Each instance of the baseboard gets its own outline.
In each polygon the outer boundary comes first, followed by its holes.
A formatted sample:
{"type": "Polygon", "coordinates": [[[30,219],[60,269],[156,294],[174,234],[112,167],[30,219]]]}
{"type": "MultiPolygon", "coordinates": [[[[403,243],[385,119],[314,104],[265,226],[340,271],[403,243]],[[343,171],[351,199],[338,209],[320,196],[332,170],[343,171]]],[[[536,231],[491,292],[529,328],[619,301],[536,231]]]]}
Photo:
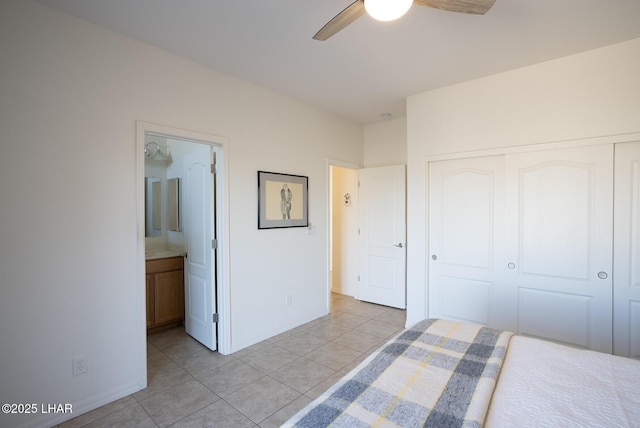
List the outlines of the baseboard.
{"type": "MultiPolygon", "coordinates": [[[[128,396],[143,389],[138,382],[135,382],[95,396],[87,398],[79,402],[73,403],[72,413],[57,413],[39,414],[34,418],[21,424],[12,425],[18,428],[49,428],[74,418],[120,399],[128,396]]],[[[16,419],[14,422],[18,422],[16,419]]]]}

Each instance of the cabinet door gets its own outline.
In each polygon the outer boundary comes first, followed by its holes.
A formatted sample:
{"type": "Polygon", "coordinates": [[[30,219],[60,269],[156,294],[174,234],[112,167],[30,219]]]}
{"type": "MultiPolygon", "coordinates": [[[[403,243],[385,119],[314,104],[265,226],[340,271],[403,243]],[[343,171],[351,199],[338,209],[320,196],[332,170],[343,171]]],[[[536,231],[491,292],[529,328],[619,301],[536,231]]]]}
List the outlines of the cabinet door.
{"type": "Polygon", "coordinates": [[[502,253],[504,224],[504,155],[429,162],[429,316],[473,322],[500,328],[505,328],[504,312],[504,266],[502,253]]]}
{"type": "Polygon", "coordinates": [[[615,216],[614,239],[615,244],[614,275],[614,351],[616,355],[640,358],[640,142],[615,144],[615,216]]]}
{"type": "Polygon", "coordinates": [[[507,267],[507,280],[511,284],[508,307],[515,308],[511,320],[514,330],[519,333],[547,338],[599,351],[612,353],[612,239],[613,217],[613,144],[566,149],[558,149],[507,155],[506,160],[507,241],[506,245],[507,267]]]}
{"type": "Polygon", "coordinates": [[[155,274],[154,279],[154,294],[155,298],[154,307],[155,324],[173,321],[177,321],[182,319],[184,315],[183,280],[183,270],[178,271],[172,271],[155,274]]]}

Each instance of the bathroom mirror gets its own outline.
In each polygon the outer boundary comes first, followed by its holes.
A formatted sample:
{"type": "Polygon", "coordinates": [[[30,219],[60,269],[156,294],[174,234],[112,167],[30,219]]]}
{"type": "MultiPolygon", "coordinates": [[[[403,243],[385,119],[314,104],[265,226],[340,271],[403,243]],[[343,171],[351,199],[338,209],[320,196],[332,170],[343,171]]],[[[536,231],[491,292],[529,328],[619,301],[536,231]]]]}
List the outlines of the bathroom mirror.
{"type": "Polygon", "coordinates": [[[162,192],[161,181],[159,178],[149,177],[145,177],[145,237],[160,237],[162,234],[162,192]]]}
{"type": "Polygon", "coordinates": [[[179,201],[180,193],[180,178],[172,178],[167,180],[167,229],[173,231],[180,231],[180,211],[179,209],[180,205],[179,201]]]}

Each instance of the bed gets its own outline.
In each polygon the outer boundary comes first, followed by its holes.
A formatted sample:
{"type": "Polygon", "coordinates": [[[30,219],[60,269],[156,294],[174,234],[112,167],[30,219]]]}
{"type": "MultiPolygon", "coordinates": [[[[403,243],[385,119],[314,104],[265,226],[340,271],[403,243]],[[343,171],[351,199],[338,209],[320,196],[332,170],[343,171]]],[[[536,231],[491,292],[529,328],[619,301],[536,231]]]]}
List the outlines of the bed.
{"type": "Polygon", "coordinates": [[[479,325],[439,319],[426,319],[405,330],[371,355],[323,394],[293,416],[283,427],[455,427],[501,427],[530,426],[566,427],[602,426],[607,427],[640,427],[640,361],[591,351],[576,349],[479,325]]]}

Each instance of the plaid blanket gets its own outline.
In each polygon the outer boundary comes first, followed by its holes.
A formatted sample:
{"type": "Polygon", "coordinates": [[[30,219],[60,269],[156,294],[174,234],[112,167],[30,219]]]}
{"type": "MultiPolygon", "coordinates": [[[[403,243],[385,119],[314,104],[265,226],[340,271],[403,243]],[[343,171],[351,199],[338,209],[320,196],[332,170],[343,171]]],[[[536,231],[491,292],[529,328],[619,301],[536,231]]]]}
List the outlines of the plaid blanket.
{"type": "Polygon", "coordinates": [[[483,424],[506,351],[512,333],[495,330],[478,325],[435,319],[426,319],[407,329],[374,353],[327,391],[285,423],[284,427],[389,427],[479,427],[483,424]]]}

